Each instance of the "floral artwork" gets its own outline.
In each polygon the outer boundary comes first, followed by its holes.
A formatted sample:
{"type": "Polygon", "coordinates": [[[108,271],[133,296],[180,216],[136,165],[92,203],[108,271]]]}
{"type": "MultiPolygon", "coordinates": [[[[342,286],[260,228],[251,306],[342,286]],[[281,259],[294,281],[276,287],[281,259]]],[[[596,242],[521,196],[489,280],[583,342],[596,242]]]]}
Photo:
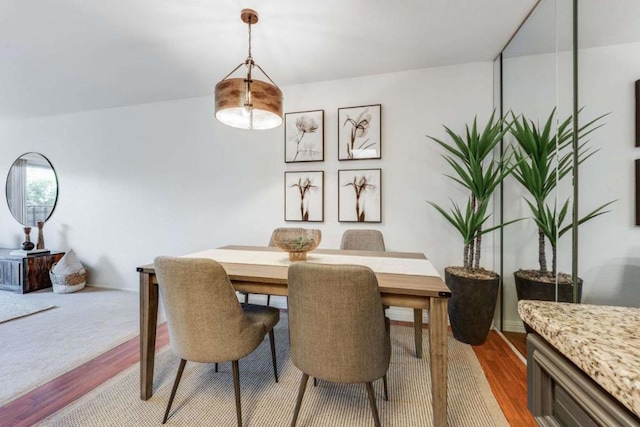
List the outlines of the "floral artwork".
{"type": "Polygon", "coordinates": [[[381,169],[363,169],[359,170],[338,170],[339,194],[338,204],[339,218],[339,222],[381,222],[381,169]]]}
{"type": "Polygon", "coordinates": [[[636,121],[635,119],[636,124],[635,128],[636,136],[636,147],[640,147],[640,80],[635,81],[635,105],[636,121]]]}
{"type": "Polygon", "coordinates": [[[290,113],[285,113],[285,163],[301,162],[320,161],[324,161],[324,110],[318,110],[314,111],[310,111],[290,113]]]}
{"type": "Polygon", "coordinates": [[[343,108],[338,109],[339,142],[338,153],[339,160],[381,159],[381,104],[368,106],[343,108]]]}
{"type": "Polygon", "coordinates": [[[324,171],[312,171],[310,172],[285,172],[285,221],[320,222],[324,221],[324,171]]]}

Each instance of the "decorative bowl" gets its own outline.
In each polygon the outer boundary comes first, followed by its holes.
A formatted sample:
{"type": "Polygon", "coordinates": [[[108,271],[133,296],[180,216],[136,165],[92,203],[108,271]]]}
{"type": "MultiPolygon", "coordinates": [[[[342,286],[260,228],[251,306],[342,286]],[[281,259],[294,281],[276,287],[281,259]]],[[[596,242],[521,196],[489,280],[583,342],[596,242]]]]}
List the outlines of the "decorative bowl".
{"type": "Polygon", "coordinates": [[[317,229],[291,228],[279,228],[273,231],[273,241],[276,247],[289,253],[289,261],[305,261],[307,257],[307,252],[315,250],[321,242],[321,231],[317,229]]]}

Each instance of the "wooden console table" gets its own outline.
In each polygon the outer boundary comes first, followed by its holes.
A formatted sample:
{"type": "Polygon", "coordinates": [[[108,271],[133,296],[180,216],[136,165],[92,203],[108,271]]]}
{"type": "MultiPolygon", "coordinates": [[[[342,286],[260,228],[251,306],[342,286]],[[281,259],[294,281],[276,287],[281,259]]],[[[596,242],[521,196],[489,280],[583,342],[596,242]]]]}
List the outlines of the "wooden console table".
{"type": "Polygon", "coordinates": [[[52,286],[49,273],[53,263],[58,262],[65,252],[54,251],[26,256],[18,256],[10,255],[11,249],[0,249],[0,289],[13,291],[19,293],[26,293],[42,289],[48,288],[52,286]]]}

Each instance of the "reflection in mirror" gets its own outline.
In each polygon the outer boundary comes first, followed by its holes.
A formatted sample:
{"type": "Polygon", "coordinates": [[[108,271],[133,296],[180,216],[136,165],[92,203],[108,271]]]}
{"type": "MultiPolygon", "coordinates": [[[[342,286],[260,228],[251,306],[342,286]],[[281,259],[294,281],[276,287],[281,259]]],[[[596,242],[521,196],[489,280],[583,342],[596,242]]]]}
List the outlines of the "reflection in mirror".
{"type": "MultiPolygon", "coordinates": [[[[543,126],[554,109],[558,107],[558,89],[561,78],[558,72],[558,62],[557,41],[560,32],[558,11],[555,0],[541,0],[502,52],[502,112],[510,117],[511,113],[536,126],[543,126]]],[[[518,300],[523,289],[517,289],[514,274],[520,270],[535,270],[542,269],[539,256],[540,238],[539,230],[532,217],[532,210],[525,200],[535,201],[531,194],[514,176],[504,181],[502,196],[502,219],[526,218],[503,229],[501,252],[503,285],[501,299],[501,327],[507,337],[524,340],[524,327],[518,312],[518,300]]],[[[554,188],[547,198],[551,200],[556,197],[555,178],[550,172],[549,186],[554,188]]],[[[510,134],[504,141],[505,145],[518,146],[517,140],[510,134]]],[[[555,122],[553,120],[548,140],[555,144],[555,122]]],[[[544,164],[550,169],[554,169],[558,159],[550,155],[549,162],[544,164]]],[[[566,107],[568,112],[571,107],[570,102],[566,107]]],[[[554,288],[552,283],[544,288],[554,288]]]]}
{"type": "MultiPolygon", "coordinates": [[[[513,114],[533,126],[543,127],[555,109],[556,117],[551,120],[551,130],[547,140],[555,147],[557,117],[564,118],[571,114],[572,102],[559,102],[559,92],[571,93],[571,77],[559,72],[560,51],[564,48],[571,50],[571,42],[567,43],[566,35],[571,35],[571,8],[565,11],[560,3],[571,3],[552,0],[541,0],[502,52],[502,79],[501,104],[503,114],[513,114]]],[[[521,289],[517,289],[514,274],[520,270],[542,270],[544,266],[540,256],[540,231],[533,218],[533,211],[526,200],[531,200],[536,207],[535,200],[525,186],[514,177],[510,177],[504,184],[501,196],[502,218],[526,218],[503,229],[501,255],[501,274],[503,281],[501,300],[501,327],[505,335],[510,338],[519,349],[524,352],[525,330],[517,310],[517,303],[521,296],[521,289]]],[[[545,201],[552,206],[559,191],[553,172],[548,174],[550,191],[545,201]]],[[[551,171],[557,167],[557,156],[550,155],[546,164],[551,171]]],[[[510,134],[503,145],[519,146],[518,141],[510,134]]],[[[551,283],[541,286],[555,294],[555,280],[551,279],[551,283]]],[[[545,243],[549,271],[551,266],[551,248],[545,243]]],[[[559,261],[564,255],[558,254],[559,261]]]]}
{"type": "Polygon", "coordinates": [[[640,0],[618,0],[611,2],[595,0],[580,0],[578,11],[579,107],[585,107],[580,115],[580,126],[603,114],[610,113],[602,122],[607,123],[590,137],[590,144],[597,153],[580,166],[579,185],[579,209],[581,216],[608,201],[618,199],[608,210],[612,211],[580,226],[578,247],[579,263],[579,275],[583,280],[583,302],[589,304],[640,307],[640,294],[638,287],[640,272],[640,228],[634,225],[636,184],[634,173],[634,162],[640,158],[640,148],[636,147],[634,135],[636,116],[634,83],[640,79],[640,0]]]}
{"type": "Polygon", "coordinates": [[[35,227],[37,222],[48,220],[56,205],[58,193],[58,182],[54,168],[47,158],[40,154],[31,152],[20,156],[13,164],[9,171],[6,184],[6,197],[10,212],[18,222],[26,226],[35,227]]]}

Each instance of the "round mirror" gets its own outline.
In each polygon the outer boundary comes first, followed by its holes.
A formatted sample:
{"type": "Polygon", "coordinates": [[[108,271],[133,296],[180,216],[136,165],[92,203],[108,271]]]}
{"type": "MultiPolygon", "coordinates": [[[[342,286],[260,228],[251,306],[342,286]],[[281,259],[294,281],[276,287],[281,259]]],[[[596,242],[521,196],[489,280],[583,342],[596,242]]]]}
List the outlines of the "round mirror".
{"type": "Polygon", "coordinates": [[[47,158],[38,153],[29,152],[19,157],[13,164],[9,171],[6,183],[6,197],[9,209],[15,219],[23,225],[35,227],[37,222],[47,220],[51,215],[56,205],[58,194],[58,182],[54,168],[47,158]]]}

